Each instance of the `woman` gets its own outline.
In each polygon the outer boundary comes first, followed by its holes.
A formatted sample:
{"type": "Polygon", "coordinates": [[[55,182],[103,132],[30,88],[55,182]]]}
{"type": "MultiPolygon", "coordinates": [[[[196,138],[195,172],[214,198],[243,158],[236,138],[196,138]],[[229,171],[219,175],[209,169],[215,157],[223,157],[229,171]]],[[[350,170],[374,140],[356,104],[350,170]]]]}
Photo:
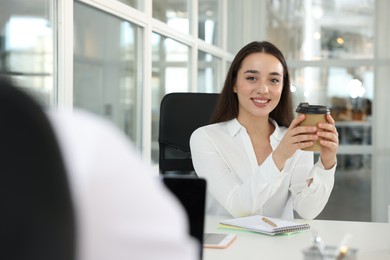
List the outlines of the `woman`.
{"type": "Polygon", "coordinates": [[[192,157],[195,170],[199,176],[206,178],[208,182],[208,214],[229,215],[239,217],[257,214],[286,219],[294,217],[294,209],[302,218],[313,219],[322,211],[327,202],[334,184],[334,174],[336,166],[336,155],[338,147],[338,135],[333,118],[326,114],[327,123],[320,123],[317,127],[298,126],[306,118],[303,114],[293,120],[293,112],[290,88],[290,80],[286,63],[282,53],[270,42],[253,42],[240,49],[230,67],[211,124],[198,129],[192,134],[190,142],[192,157]],[[322,148],[318,162],[314,164],[314,153],[300,150],[311,146],[320,136],[322,148]],[[326,131],[317,131],[319,128],[326,131]]]}

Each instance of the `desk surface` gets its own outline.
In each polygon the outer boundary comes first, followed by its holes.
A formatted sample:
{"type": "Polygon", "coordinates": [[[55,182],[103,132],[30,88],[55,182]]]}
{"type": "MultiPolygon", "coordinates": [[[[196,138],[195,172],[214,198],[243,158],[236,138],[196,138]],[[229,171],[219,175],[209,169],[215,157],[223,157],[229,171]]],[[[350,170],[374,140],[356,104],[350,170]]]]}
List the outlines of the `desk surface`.
{"type": "Polygon", "coordinates": [[[205,232],[210,233],[232,233],[237,234],[237,238],[228,248],[222,249],[204,249],[204,260],[232,260],[243,259],[247,260],[274,259],[303,260],[303,255],[302,250],[312,245],[312,231],[317,231],[319,235],[328,246],[336,246],[346,233],[353,235],[351,242],[351,248],[358,248],[358,260],[390,260],[390,224],[386,223],[362,222],[339,221],[319,220],[297,220],[297,222],[308,223],[312,226],[310,230],[289,235],[279,236],[270,236],[252,232],[220,228],[218,221],[221,217],[211,216],[207,216],[206,221],[205,232]]]}

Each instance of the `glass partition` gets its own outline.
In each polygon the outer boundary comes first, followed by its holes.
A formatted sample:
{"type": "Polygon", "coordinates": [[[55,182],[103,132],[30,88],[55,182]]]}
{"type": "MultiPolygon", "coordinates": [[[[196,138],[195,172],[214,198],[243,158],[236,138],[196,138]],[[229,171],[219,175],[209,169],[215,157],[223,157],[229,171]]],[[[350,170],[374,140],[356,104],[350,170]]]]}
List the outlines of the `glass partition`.
{"type": "Polygon", "coordinates": [[[269,41],[278,43],[288,59],[316,60],[321,59],[353,59],[374,58],[374,46],[375,34],[374,30],[375,16],[375,1],[355,1],[343,0],[333,1],[322,0],[318,1],[269,1],[269,41]]]}
{"type": "Polygon", "coordinates": [[[208,53],[199,50],[198,55],[198,85],[197,92],[215,93],[219,93],[222,88],[222,83],[223,79],[219,76],[221,75],[222,60],[208,53]]]}
{"type": "Polygon", "coordinates": [[[372,66],[364,66],[354,67],[354,63],[347,67],[326,66],[291,68],[291,74],[293,85],[294,101],[299,102],[306,101],[310,103],[316,103],[333,106],[335,113],[341,113],[344,108],[350,111],[344,112],[350,115],[335,115],[337,120],[344,120],[344,121],[357,119],[356,115],[351,115],[360,111],[365,113],[363,119],[369,119],[366,111],[368,103],[372,101],[374,93],[374,75],[372,66]]]}
{"type": "Polygon", "coordinates": [[[141,129],[142,125],[142,95],[140,86],[142,59],[138,50],[142,45],[141,40],[142,30],[130,23],[119,18],[78,2],[74,2],[74,9],[74,85],[73,94],[74,106],[82,108],[102,116],[112,121],[127,134],[134,143],[140,148],[142,135],[141,129]]]}
{"type": "Polygon", "coordinates": [[[339,135],[339,142],[338,161],[335,178],[335,187],[331,199],[319,218],[345,220],[371,221],[371,188],[372,142],[371,138],[372,130],[372,104],[374,93],[374,74],[372,66],[357,66],[353,63],[345,67],[327,66],[319,63],[317,67],[311,66],[291,69],[292,83],[291,90],[293,91],[294,107],[300,102],[307,102],[311,104],[328,105],[331,109],[331,113],[336,122],[339,135]]]}
{"type": "Polygon", "coordinates": [[[153,7],[152,14],[153,18],[157,19],[167,24],[174,29],[179,31],[183,33],[189,34],[191,33],[190,28],[191,25],[190,20],[191,19],[190,15],[190,11],[189,2],[191,1],[183,0],[169,1],[153,0],[153,7]]]}
{"type": "Polygon", "coordinates": [[[141,0],[117,0],[128,5],[134,8],[138,8],[138,10],[141,6],[141,3],[140,2],[141,0]]]}
{"type": "MultiPolygon", "coordinates": [[[[244,45],[243,33],[244,25],[244,13],[243,9],[244,1],[227,0],[227,29],[228,27],[226,38],[227,36],[227,51],[235,55],[244,45]]],[[[262,39],[257,39],[260,40],[262,39]]]]}
{"type": "Polygon", "coordinates": [[[217,0],[199,0],[198,5],[198,11],[199,9],[198,18],[198,38],[203,40],[207,43],[212,45],[221,46],[221,39],[222,21],[221,2],[217,0]]]}
{"type": "Polygon", "coordinates": [[[374,99],[374,79],[375,11],[375,1],[355,1],[343,0],[331,1],[321,0],[317,1],[310,0],[306,1],[268,1],[268,40],[276,44],[282,51],[287,59],[291,72],[294,106],[303,101],[313,104],[328,105],[335,120],[340,142],[334,190],[326,207],[319,217],[327,219],[371,221],[372,173],[372,103],[374,99]]]}
{"type": "Polygon", "coordinates": [[[42,104],[46,106],[52,105],[56,103],[56,93],[55,81],[56,59],[53,51],[56,40],[55,29],[52,25],[56,24],[55,17],[55,1],[49,0],[44,0],[40,1],[1,1],[0,16],[0,74],[6,75],[15,80],[18,85],[24,89],[34,97],[42,104]]]}
{"type": "Polygon", "coordinates": [[[158,164],[158,154],[159,150],[158,145],[159,115],[160,105],[161,101],[165,94],[173,92],[188,92],[191,90],[189,82],[190,60],[190,49],[189,47],[174,40],[163,36],[154,32],[152,35],[152,160],[158,164]]]}

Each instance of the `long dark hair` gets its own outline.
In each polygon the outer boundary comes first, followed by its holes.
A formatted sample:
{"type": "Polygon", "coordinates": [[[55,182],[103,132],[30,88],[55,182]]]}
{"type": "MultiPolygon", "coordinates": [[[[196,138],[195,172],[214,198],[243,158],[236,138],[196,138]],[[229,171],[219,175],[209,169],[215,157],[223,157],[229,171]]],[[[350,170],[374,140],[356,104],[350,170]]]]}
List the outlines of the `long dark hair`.
{"type": "Polygon", "coordinates": [[[227,121],[237,117],[238,115],[238,98],[233,89],[237,80],[237,75],[243,60],[249,55],[253,53],[266,53],[274,56],[279,60],[283,67],[283,88],[280,100],[278,104],[270,114],[270,117],[276,121],[278,125],[288,127],[293,119],[293,115],[292,100],[290,88],[290,79],[286,62],[284,57],[280,50],[270,42],[264,41],[260,42],[256,41],[248,44],[239,51],[235,57],[231,65],[227,74],[223,88],[220,95],[213,115],[211,119],[211,123],[215,123],[227,121]]]}

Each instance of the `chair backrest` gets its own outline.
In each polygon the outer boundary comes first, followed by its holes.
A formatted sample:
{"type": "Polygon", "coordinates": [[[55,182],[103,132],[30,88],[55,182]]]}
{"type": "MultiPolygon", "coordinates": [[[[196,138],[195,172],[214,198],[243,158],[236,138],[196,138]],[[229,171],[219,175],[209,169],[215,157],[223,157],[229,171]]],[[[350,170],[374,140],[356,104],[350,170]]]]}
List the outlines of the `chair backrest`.
{"type": "Polygon", "coordinates": [[[64,164],[53,130],[43,110],[26,94],[14,86],[10,81],[0,78],[0,193],[0,233],[1,259],[66,260],[75,259],[75,224],[71,196],[64,164]]]}
{"type": "Polygon", "coordinates": [[[194,170],[191,157],[189,142],[190,137],[194,130],[202,126],[209,124],[211,116],[216,105],[219,94],[207,93],[168,93],[162,100],[160,108],[159,137],[159,168],[162,175],[171,172],[185,174],[192,173],[194,170]]]}

